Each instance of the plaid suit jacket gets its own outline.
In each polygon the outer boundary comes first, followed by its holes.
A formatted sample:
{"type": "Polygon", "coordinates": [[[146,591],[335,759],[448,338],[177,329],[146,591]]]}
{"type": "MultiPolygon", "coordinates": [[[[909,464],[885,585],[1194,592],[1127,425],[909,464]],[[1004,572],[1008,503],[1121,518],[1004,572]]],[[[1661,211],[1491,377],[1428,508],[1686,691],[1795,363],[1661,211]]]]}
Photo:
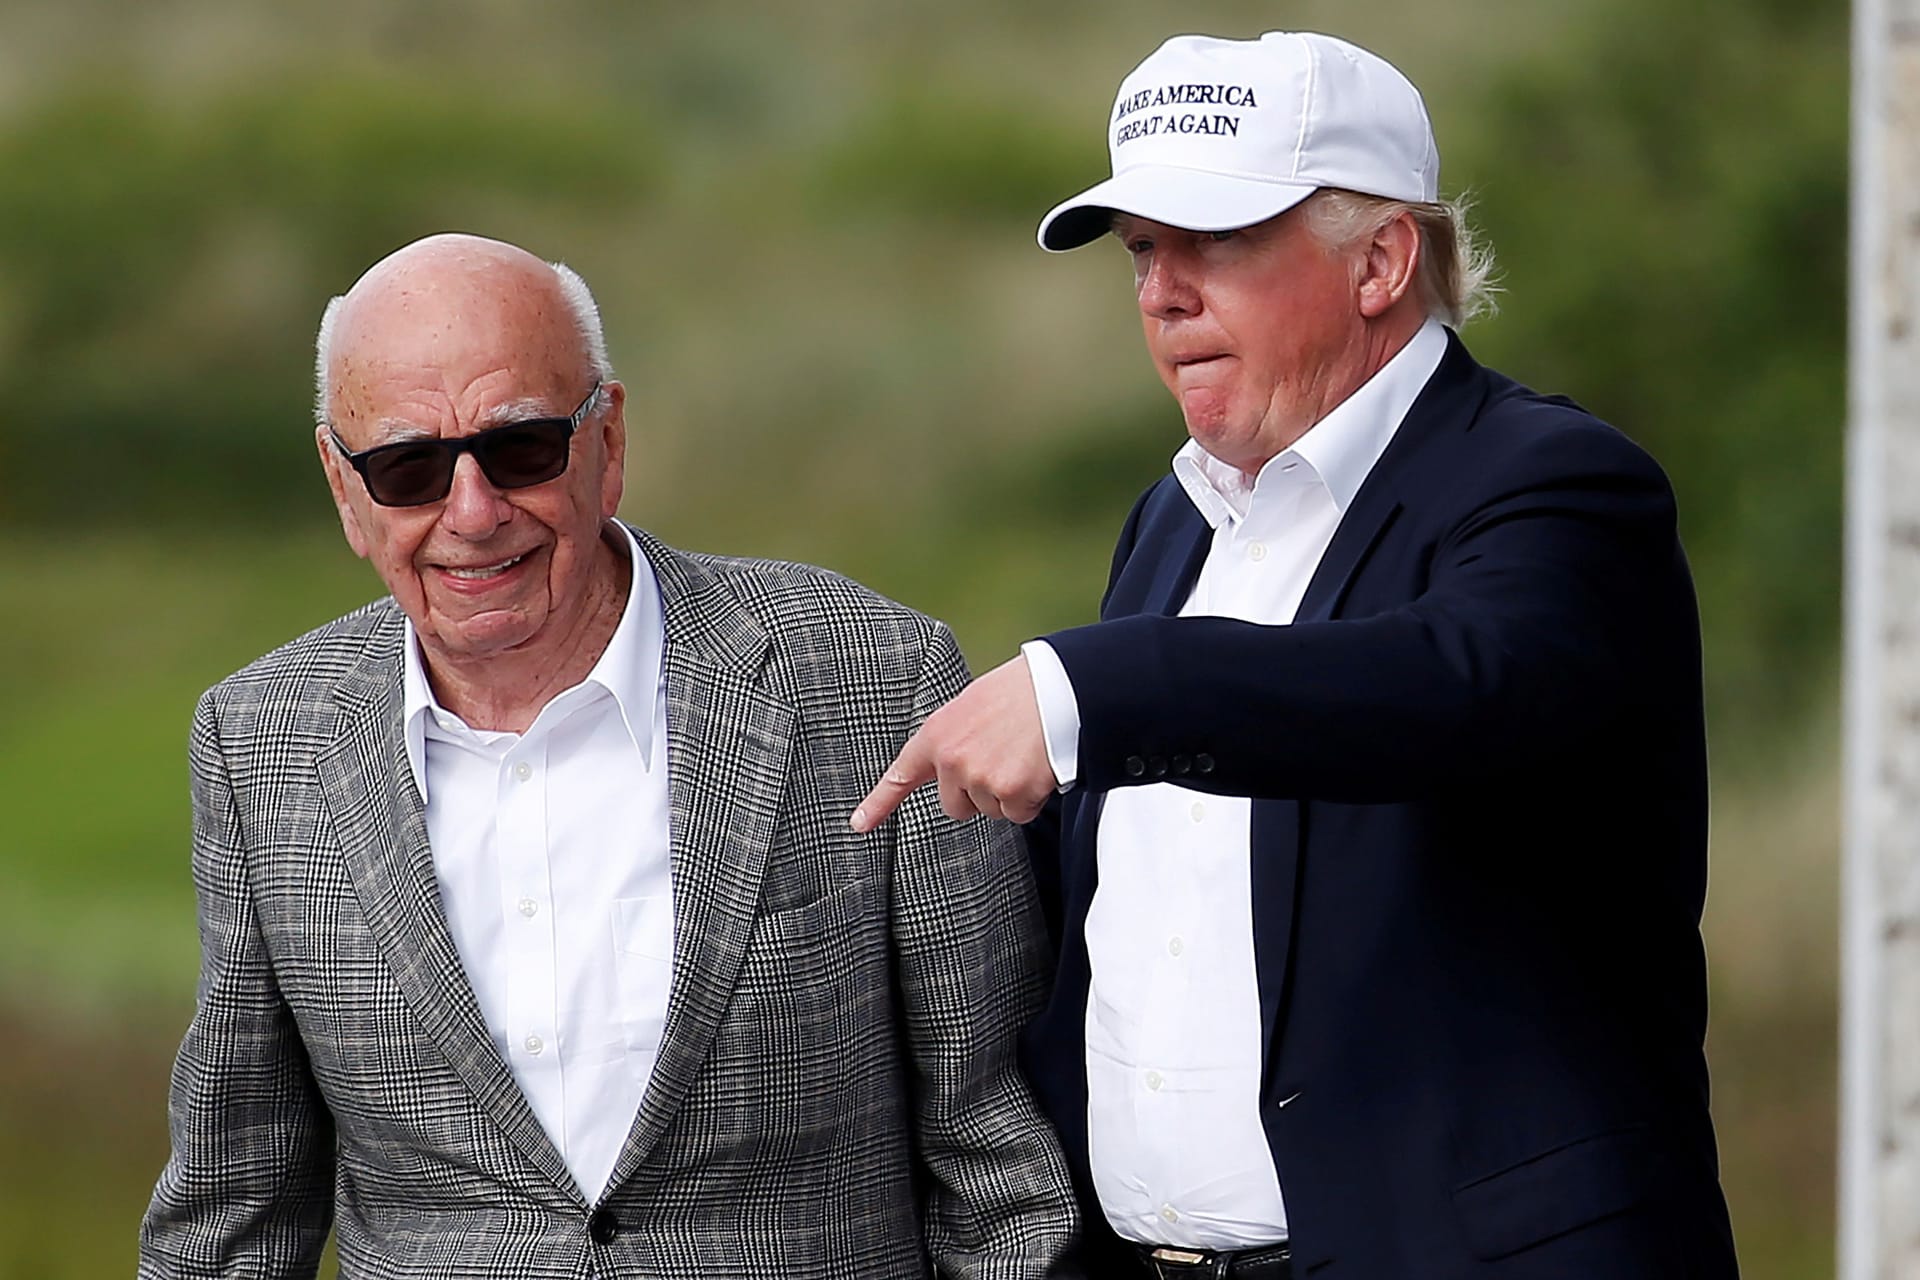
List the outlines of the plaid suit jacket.
{"type": "Polygon", "coordinates": [[[270,654],[206,693],[192,722],[193,858],[203,956],[196,1011],[173,1070],[170,1155],[140,1234],[140,1276],[311,1276],[331,1225],[347,1277],[1025,1277],[1046,1275],[1075,1232],[1065,1161],[1014,1065],[1015,1037],[1041,1001],[1048,970],[1030,875],[1010,828],[980,820],[951,824],[925,789],[871,836],[854,836],[845,819],[917,723],[965,685],[965,667],[946,628],[841,578],[806,566],[681,554],[638,534],[663,591],[675,949],[667,1022],[657,1064],[603,1200],[587,1205],[494,1046],[443,919],[420,797],[405,762],[401,713],[402,619],[391,599],[371,604],[270,654]]]}

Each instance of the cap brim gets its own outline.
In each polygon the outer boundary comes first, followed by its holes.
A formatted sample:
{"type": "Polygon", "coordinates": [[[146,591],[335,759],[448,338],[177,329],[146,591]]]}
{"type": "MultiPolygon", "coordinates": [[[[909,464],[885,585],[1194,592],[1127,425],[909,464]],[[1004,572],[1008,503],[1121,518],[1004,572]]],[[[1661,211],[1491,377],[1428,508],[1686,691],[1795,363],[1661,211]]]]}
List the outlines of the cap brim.
{"type": "Polygon", "coordinates": [[[1108,233],[1113,213],[1122,213],[1193,231],[1222,231],[1253,225],[1290,209],[1317,189],[1310,185],[1261,180],[1164,165],[1139,165],[1096,185],[1055,207],[1042,221],[1037,234],[1040,246],[1055,253],[1080,247],[1108,233]]]}

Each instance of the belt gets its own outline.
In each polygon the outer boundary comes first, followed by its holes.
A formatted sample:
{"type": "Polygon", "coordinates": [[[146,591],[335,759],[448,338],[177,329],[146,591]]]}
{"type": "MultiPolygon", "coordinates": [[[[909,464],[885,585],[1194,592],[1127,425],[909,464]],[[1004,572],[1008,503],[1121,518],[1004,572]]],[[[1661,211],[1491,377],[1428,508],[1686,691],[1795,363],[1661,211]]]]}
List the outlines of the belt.
{"type": "Polygon", "coordinates": [[[1210,1251],[1168,1246],[1134,1245],[1144,1275],[1161,1280],[1226,1280],[1291,1280],[1290,1251],[1286,1244],[1230,1251],[1210,1251]]]}

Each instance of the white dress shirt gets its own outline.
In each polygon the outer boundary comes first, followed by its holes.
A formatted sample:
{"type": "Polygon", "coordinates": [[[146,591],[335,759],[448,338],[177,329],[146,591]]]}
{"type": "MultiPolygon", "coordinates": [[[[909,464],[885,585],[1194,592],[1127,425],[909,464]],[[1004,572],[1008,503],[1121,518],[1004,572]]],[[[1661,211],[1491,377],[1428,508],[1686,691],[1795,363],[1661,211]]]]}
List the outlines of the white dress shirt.
{"type": "MultiPolygon", "coordinates": [[[[1094,1185],[1107,1220],[1126,1239],[1204,1249],[1237,1249],[1277,1243],[1289,1234],[1280,1183],[1259,1116],[1258,1093],[1264,1055],[1252,934],[1249,801],[1158,783],[1114,789],[1106,798],[1097,833],[1098,884],[1085,926],[1092,974],[1086,1016],[1089,1151],[1094,1185]]],[[[1445,329],[1431,319],[1384,368],[1261,470],[1254,482],[1189,441],[1173,459],[1174,475],[1214,532],[1206,560],[1179,616],[1221,616],[1274,625],[1289,625],[1338,523],[1445,352],[1445,329]]],[[[1070,681],[1052,647],[1038,641],[1023,646],[1035,681],[1051,764],[1062,787],[1077,779],[1078,712],[1070,681]]]]}
{"type": "Polygon", "coordinates": [[[661,602],[650,564],[622,525],[633,580],[624,613],[604,653],[584,681],[552,698],[524,734],[474,729],[439,704],[428,683],[411,623],[405,648],[404,709],[407,755],[423,799],[436,876],[451,933],[493,1041],[589,1204],[599,1200],[636,1114],[659,1049],[671,977],[674,927],[670,867],[661,602]]]}

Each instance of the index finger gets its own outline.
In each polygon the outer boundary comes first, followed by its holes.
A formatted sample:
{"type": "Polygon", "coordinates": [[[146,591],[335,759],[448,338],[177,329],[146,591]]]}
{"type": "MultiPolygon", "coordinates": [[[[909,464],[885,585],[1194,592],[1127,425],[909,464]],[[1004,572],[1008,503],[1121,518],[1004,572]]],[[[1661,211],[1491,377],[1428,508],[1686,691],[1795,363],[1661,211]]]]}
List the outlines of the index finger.
{"type": "Polygon", "coordinates": [[[866,833],[884,821],[914,789],[934,779],[936,775],[930,756],[921,745],[917,732],[903,747],[881,778],[853,812],[850,824],[855,833],[866,833]]]}

